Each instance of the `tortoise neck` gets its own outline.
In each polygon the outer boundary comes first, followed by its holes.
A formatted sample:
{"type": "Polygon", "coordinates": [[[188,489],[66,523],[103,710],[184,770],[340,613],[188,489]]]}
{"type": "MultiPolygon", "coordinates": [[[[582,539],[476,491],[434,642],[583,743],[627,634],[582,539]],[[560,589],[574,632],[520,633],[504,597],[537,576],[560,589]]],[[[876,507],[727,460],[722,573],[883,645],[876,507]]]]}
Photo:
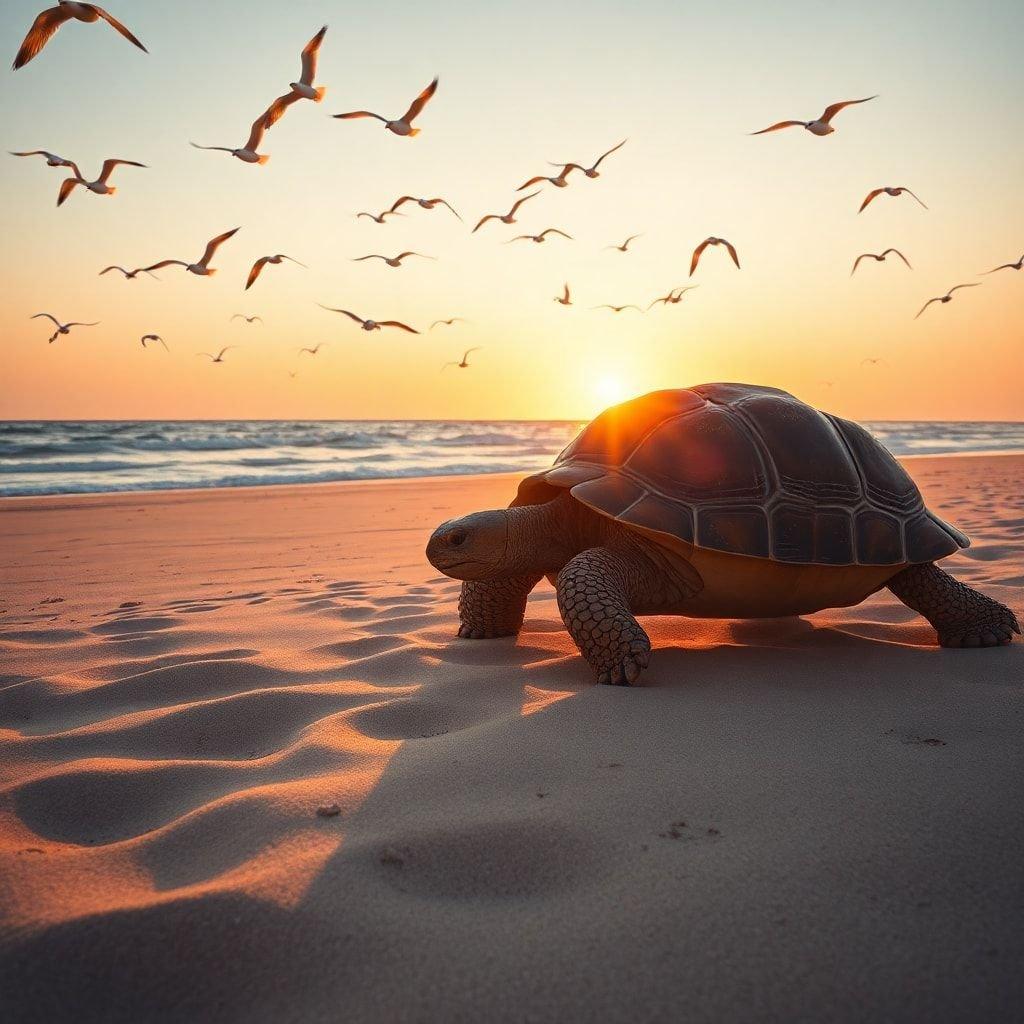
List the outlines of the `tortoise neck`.
{"type": "Polygon", "coordinates": [[[502,568],[511,575],[534,574],[540,576],[558,572],[575,554],[599,542],[596,530],[587,528],[589,517],[581,515],[581,507],[564,491],[556,498],[544,504],[510,507],[506,511],[508,525],[507,556],[508,564],[502,568]]]}

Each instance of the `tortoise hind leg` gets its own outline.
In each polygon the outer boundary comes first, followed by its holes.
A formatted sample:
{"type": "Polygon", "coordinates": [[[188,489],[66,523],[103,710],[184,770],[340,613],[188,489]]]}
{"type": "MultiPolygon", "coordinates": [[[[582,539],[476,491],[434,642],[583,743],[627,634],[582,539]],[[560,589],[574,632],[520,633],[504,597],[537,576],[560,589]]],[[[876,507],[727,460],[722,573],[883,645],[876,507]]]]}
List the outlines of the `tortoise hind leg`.
{"type": "Polygon", "coordinates": [[[926,618],[936,629],[940,645],[947,647],[988,647],[1010,644],[1013,632],[1020,633],[1020,628],[1013,612],[1005,606],[965,585],[931,563],[910,566],[889,580],[888,587],[902,602],[926,618]]]}
{"type": "Polygon", "coordinates": [[[648,663],[651,647],[649,638],[630,611],[629,596],[632,578],[642,567],[632,564],[629,555],[622,555],[605,548],[590,548],[573,557],[559,573],[556,588],[559,609],[566,626],[578,647],[597,675],[597,682],[628,686],[635,681],[648,663]]]}

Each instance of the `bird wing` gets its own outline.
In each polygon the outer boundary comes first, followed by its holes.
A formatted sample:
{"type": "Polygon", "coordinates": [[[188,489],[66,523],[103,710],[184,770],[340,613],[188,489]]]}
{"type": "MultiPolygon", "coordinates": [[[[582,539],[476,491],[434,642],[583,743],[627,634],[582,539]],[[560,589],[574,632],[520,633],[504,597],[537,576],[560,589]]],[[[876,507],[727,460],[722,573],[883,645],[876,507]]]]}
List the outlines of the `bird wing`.
{"type": "Polygon", "coordinates": [[[603,154],[596,160],[591,169],[596,169],[604,159],[612,153],[616,151],[624,145],[627,139],[624,140],[603,154]]]}
{"type": "Polygon", "coordinates": [[[558,229],[553,228],[549,228],[542,232],[540,237],[543,237],[550,233],[559,235],[567,239],[572,240],[572,236],[558,229]]]}
{"type": "Polygon", "coordinates": [[[222,359],[223,356],[227,351],[239,346],[234,345],[230,345],[221,349],[217,357],[218,359],[222,359]]]}
{"type": "Polygon", "coordinates": [[[669,296],[657,298],[651,302],[647,308],[649,310],[659,303],[667,304],[669,300],[669,296]]]}
{"type": "Polygon", "coordinates": [[[235,228],[218,236],[210,241],[207,245],[202,258],[199,262],[201,266],[206,266],[220,246],[237,232],[240,228],[235,228]]]}
{"type": "Polygon", "coordinates": [[[728,241],[723,239],[722,241],[726,247],[733,261],[738,269],[741,267],[735,247],[728,241]]]}
{"type": "Polygon", "coordinates": [[[394,257],[396,260],[400,261],[407,257],[415,255],[421,258],[432,258],[430,257],[426,257],[414,251],[405,251],[394,257]]]}
{"type": "Polygon", "coordinates": [[[64,180],[60,186],[57,204],[58,207],[62,205],[77,185],[81,184],[80,178],[73,177],[64,180]]]}
{"type": "Polygon", "coordinates": [[[529,187],[534,184],[544,181],[550,182],[552,178],[545,176],[535,176],[522,184],[516,191],[521,191],[529,187]]]}
{"type": "Polygon", "coordinates": [[[284,254],[278,254],[278,260],[283,259],[294,263],[308,270],[308,266],[292,257],[288,256],[284,254]]]}
{"type": "Polygon", "coordinates": [[[476,351],[481,350],[481,347],[474,347],[469,349],[464,353],[462,361],[465,362],[469,354],[476,351]]]}
{"type": "Polygon", "coordinates": [[[318,52],[327,30],[326,24],[318,32],[307,44],[301,54],[301,68],[300,83],[312,86],[316,73],[318,52]]]}
{"type": "Polygon", "coordinates": [[[905,256],[898,249],[892,248],[887,248],[882,254],[883,257],[891,253],[895,254],[905,263],[908,268],[912,269],[911,265],[905,256]]]}
{"type": "Polygon", "coordinates": [[[138,162],[116,158],[111,158],[104,161],[98,181],[105,183],[117,165],[123,165],[139,167],[147,166],[138,162]]]}
{"type": "Polygon", "coordinates": [[[828,124],[835,115],[847,106],[862,103],[877,98],[877,95],[857,100],[842,101],[829,105],[825,110],[819,119],[823,123],[828,124]]]}
{"type": "Polygon", "coordinates": [[[362,110],[343,113],[331,116],[337,119],[375,118],[387,123],[387,118],[373,112],[362,110]]]}
{"type": "Polygon", "coordinates": [[[383,255],[377,254],[369,254],[362,257],[354,258],[353,257],[353,261],[364,261],[373,258],[387,259],[383,255]]]}
{"type": "Polygon", "coordinates": [[[363,319],[355,314],[347,310],[324,306],[320,306],[326,310],[331,311],[345,315],[354,321],[360,324],[366,323],[363,319]]]}
{"type": "Polygon", "coordinates": [[[145,272],[149,272],[169,266],[176,265],[184,267],[188,266],[187,262],[171,259],[164,260],[145,268],[140,268],[145,272]]]}
{"type": "Polygon", "coordinates": [[[201,150],[212,150],[228,152],[233,152],[232,147],[214,146],[203,146],[190,141],[190,145],[201,150]]]}
{"type": "Polygon", "coordinates": [[[64,326],[69,329],[75,326],[97,326],[100,322],[70,322],[64,326]]]}
{"type": "Polygon", "coordinates": [[[517,200],[510,209],[508,216],[513,216],[521,206],[523,204],[528,200],[540,194],[540,189],[517,200]]]}
{"type": "MultiPolygon", "coordinates": [[[[298,93],[290,92],[275,99],[260,118],[264,130],[268,129],[278,122],[288,108],[302,98],[298,93]]],[[[252,145],[258,145],[258,139],[252,145]]]]}
{"type": "Polygon", "coordinates": [[[884,191],[884,188],[876,188],[868,193],[864,199],[858,211],[858,212],[862,212],[873,200],[875,198],[884,191]]]}
{"type": "Polygon", "coordinates": [[[58,6],[43,11],[37,16],[17,53],[12,66],[15,71],[34,59],[61,25],[73,17],[69,8],[58,6]]]}
{"type": "Polygon", "coordinates": [[[570,297],[570,289],[568,283],[564,283],[564,291],[563,298],[567,301],[570,297]]]}
{"type": "Polygon", "coordinates": [[[710,240],[705,240],[696,247],[692,255],[690,271],[690,277],[693,274],[699,262],[701,256],[706,247],[710,244],[710,240]]]}
{"type": "Polygon", "coordinates": [[[443,198],[435,198],[428,201],[432,204],[440,203],[444,205],[461,221],[462,219],[456,210],[443,198]]]}
{"type": "Polygon", "coordinates": [[[59,321],[49,313],[39,313],[31,316],[32,319],[37,318],[44,317],[50,319],[54,324],[56,326],[60,327],[61,325],[59,321]]]}
{"type": "Polygon", "coordinates": [[[526,234],[521,234],[506,241],[509,242],[519,240],[523,240],[532,239],[534,236],[526,234]]]}
{"type": "Polygon", "coordinates": [[[634,235],[630,236],[624,241],[623,245],[623,249],[626,249],[631,242],[641,236],[639,233],[634,235]]]}
{"type": "Polygon", "coordinates": [[[1007,264],[1001,265],[989,271],[982,273],[986,274],[990,274],[1002,269],[1007,269],[1012,268],[1016,269],[1016,264],[1009,263],[1007,264]]]}
{"type": "Polygon", "coordinates": [[[763,134],[775,131],[792,126],[806,126],[806,122],[795,120],[786,120],[775,124],[764,129],[751,133],[753,135],[763,134]]]}
{"type": "Polygon", "coordinates": [[[130,30],[101,7],[94,5],[86,5],[91,7],[94,11],[124,37],[145,52],[149,53],[146,48],[140,41],[130,30]]]}
{"type": "Polygon", "coordinates": [[[101,276],[112,270],[118,270],[127,276],[128,272],[122,267],[113,265],[105,268],[99,272],[99,276],[101,276]]]}
{"type": "Polygon", "coordinates": [[[951,288],[947,294],[952,295],[956,290],[968,287],[974,287],[979,286],[979,283],[969,283],[965,284],[960,284],[951,288]]]}
{"type": "Polygon", "coordinates": [[[919,317],[932,303],[940,301],[940,298],[932,298],[922,306],[918,313],[915,315],[915,319],[919,317]]]}
{"type": "Polygon", "coordinates": [[[388,212],[394,213],[402,205],[407,202],[417,202],[416,197],[405,195],[396,200],[388,212]]]}
{"type": "Polygon", "coordinates": [[[381,321],[379,322],[381,326],[389,326],[399,328],[410,333],[419,334],[419,331],[401,322],[388,320],[390,321],[381,321]]]}
{"type": "Polygon", "coordinates": [[[247,291],[259,276],[263,268],[271,257],[260,257],[253,265],[249,274],[245,288],[247,291]]]}
{"type": "Polygon", "coordinates": [[[163,339],[158,337],[157,340],[159,340],[162,346],[163,348],[164,346],[165,351],[169,352],[169,349],[166,343],[163,339]]]}
{"type": "Polygon", "coordinates": [[[928,209],[927,205],[911,190],[905,187],[900,187],[901,191],[905,192],[910,195],[921,205],[926,209],[928,209]]]}
{"type": "Polygon", "coordinates": [[[236,313],[231,316],[230,321],[232,322],[239,318],[247,320],[248,319],[245,315],[236,313]]]}
{"type": "Polygon", "coordinates": [[[436,76],[431,83],[417,96],[401,119],[410,125],[412,120],[419,115],[437,90],[439,80],[436,76]]]}
{"type": "Polygon", "coordinates": [[[851,270],[851,277],[854,274],[860,263],[863,259],[873,255],[865,253],[860,255],[856,258],[851,270]]]}
{"type": "MultiPolygon", "coordinates": [[[[473,229],[471,233],[475,233],[481,226],[491,219],[499,219],[499,215],[492,215],[486,215],[482,217],[473,229]]],[[[514,207],[513,210],[514,213],[514,207]]]]}

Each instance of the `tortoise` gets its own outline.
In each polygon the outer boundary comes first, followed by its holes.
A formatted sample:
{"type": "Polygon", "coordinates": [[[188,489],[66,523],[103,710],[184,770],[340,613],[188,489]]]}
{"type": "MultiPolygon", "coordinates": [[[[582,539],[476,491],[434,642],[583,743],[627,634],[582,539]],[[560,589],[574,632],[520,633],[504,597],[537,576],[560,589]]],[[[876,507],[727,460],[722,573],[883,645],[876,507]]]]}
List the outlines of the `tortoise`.
{"type": "Polygon", "coordinates": [[[478,512],[441,524],[431,537],[425,554],[436,569],[463,582],[459,606],[461,638],[486,638],[518,634],[529,593],[545,575],[555,585],[560,613],[577,646],[602,683],[631,685],[649,663],[650,641],[634,615],[755,618],[804,615],[826,608],[856,605],[884,586],[931,623],[945,647],[987,647],[1009,643],[1020,627],[1010,609],[954,579],[933,563],[971,543],[966,536],[928,510],[914,481],[884,446],[859,424],[816,410],[783,390],[746,384],[719,383],[650,393],[608,409],[586,426],[548,469],[523,479],[509,509],[478,512]]]}

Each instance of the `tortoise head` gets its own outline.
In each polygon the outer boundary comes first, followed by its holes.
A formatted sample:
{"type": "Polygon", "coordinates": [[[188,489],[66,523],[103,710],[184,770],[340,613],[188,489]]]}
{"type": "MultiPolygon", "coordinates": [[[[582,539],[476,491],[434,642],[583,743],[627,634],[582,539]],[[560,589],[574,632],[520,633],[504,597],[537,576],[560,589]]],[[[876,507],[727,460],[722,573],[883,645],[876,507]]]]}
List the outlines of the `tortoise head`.
{"type": "Polygon", "coordinates": [[[498,579],[503,576],[508,552],[509,526],[507,509],[478,512],[442,523],[433,533],[427,545],[426,555],[432,565],[449,577],[464,580],[498,579]]]}

